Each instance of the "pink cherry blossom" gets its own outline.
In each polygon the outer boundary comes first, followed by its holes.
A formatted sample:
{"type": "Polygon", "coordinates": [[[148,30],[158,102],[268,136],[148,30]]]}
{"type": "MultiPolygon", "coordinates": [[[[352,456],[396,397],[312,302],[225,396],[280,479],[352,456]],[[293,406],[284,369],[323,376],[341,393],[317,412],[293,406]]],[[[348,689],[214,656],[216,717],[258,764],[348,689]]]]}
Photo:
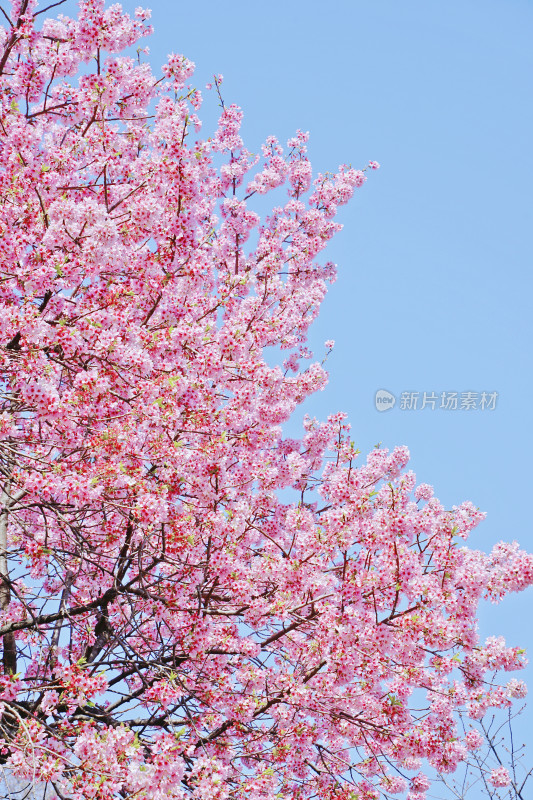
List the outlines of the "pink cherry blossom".
{"type": "Polygon", "coordinates": [[[511,781],[509,773],[505,767],[501,766],[491,771],[488,781],[492,786],[496,787],[504,787],[509,785],[511,781]]]}
{"type": "Polygon", "coordinates": [[[479,731],[475,729],[472,729],[466,734],[465,741],[469,750],[475,750],[481,747],[484,741],[483,737],[479,731]]]}

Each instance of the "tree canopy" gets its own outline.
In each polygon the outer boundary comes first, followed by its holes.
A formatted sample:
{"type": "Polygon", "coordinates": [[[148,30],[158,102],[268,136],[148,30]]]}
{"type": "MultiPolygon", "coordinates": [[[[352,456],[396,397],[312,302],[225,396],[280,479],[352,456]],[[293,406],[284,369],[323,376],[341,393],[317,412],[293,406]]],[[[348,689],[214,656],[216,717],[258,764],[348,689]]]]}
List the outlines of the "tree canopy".
{"type": "MultiPolygon", "coordinates": [[[[361,461],[343,413],[321,421],[306,417],[300,439],[288,438],[283,427],[299,404],[326,385],[327,373],[307,347],[307,334],[337,268],[319,256],[339,227],[335,214],[378,164],[313,176],[301,130],[284,146],[270,136],[257,156],[247,150],[240,135],[241,109],[224,103],[212,138],[199,138],[201,92],[190,85],[194,66],[185,56],[172,54],[159,77],[131,49],[149,31],[149,12],[138,8],[133,18],[100,0],[81,0],[78,18],[42,18],[33,0],[13,0],[0,31],[0,258],[1,404],[0,629],[3,645],[0,712],[1,759],[16,776],[46,785],[46,796],[82,800],[232,799],[375,800],[408,792],[409,800],[423,800],[430,783],[422,765],[449,773],[481,743],[474,725],[490,707],[506,707],[526,691],[520,680],[500,681],[497,673],[520,668],[524,652],[496,638],[480,643],[475,619],[480,598],[500,599],[533,583],[533,558],[514,544],[499,543],[489,555],[466,548],[465,540],[484,515],[468,501],[447,510],[408,468],[408,450],[377,448],[361,461]],[[268,215],[259,215],[257,198],[270,193],[274,203],[268,215]]],[[[493,786],[503,786],[510,776],[494,771],[493,786]]]]}

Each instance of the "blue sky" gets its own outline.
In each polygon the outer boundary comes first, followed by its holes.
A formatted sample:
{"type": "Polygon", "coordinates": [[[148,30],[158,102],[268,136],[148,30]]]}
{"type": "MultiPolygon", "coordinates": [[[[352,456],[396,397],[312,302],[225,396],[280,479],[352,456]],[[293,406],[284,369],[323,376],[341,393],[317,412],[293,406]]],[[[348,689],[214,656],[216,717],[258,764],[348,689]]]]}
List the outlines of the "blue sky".
{"type": "MultiPolygon", "coordinates": [[[[344,228],[327,253],[339,266],[339,279],[330,292],[311,338],[318,355],[326,338],[337,340],[328,363],[330,386],[305,407],[321,418],[334,410],[348,411],[357,445],[364,454],[378,442],[389,447],[407,443],[418,480],[431,483],[446,506],[469,499],[489,515],[471,539],[471,547],[488,550],[497,540],[517,539],[526,548],[533,549],[531,524],[532,380],[531,192],[533,183],[531,82],[533,77],[533,2],[524,0],[340,0],[329,2],[204,2],[200,5],[149,0],[156,34],[148,41],[153,67],[160,67],[169,51],[183,52],[197,64],[195,84],[202,88],[214,72],[224,74],[224,99],[244,108],[244,142],[254,152],[269,133],[284,141],[298,128],[311,131],[310,156],[315,170],[334,170],[340,162],[363,167],[370,158],[382,163],[341,216],[344,228]],[[495,410],[400,410],[399,397],[402,392],[499,392],[495,410]],[[374,394],[381,387],[398,396],[396,407],[382,414],[375,409],[374,394]]],[[[481,612],[482,635],[505,633],[510,644],[528,647],[533,662],[532,589],[497,606],[487,605],[481,612]]],[[[517,731],[524,739],[533,714],[533,706],[517,731]]],[[[215,102],[208,94],[201,116],[213,118],[208,107],[215,102]]],[[[533,687],[533,668],[526,673],[533,687]]],[[[137,2],[123,4],[131,11],[137,2]]]]}
{"type": "MultiPolygon", "coordinates": [[[[328,3],[237,0],[196,4],[159,0],[147,0],[156,34],[148,40],[151,62],[157,70],[171,51],[183,53],[197,63],[196,83],[201,89],[214,73],[224,74],[224,99],[244,108],[244,142],[254,152],[270,133],[285,141],[298,128],[311,131],[310,155],[315,171],[334,170],[341,162],[363,167],[372,158],[382,165],[341,215],[344,228],[326,254],[339,265],[339,279],[331,290],[311,337],[318,356],[326,339],[337,340],[328,364],[330,387],[305,407],[319,417],[340,409],[349,413],[355,441],[364,454],[378,442],[389,447],[407,443],[418,480],[434,485],[437,496],[448,506],[468,499],[489,514],[470,541],[473,548],[488,549],[498,540],[518,539],[526,549],[533,549],[531,525],[532,381],[531,189],[533,182],[531,82],[533,77],[533,1],[524,0],[332,0],[328,3]],[[402,392],[498,392],[495,410],[401,410],[398,399],[402,392]],[[396,407],[382,414],[375,409],[374,394],[384,388],[398,396],[396,407]]],[[[505,633],[510,644],[528,647],[533,662],[532,589],[480,612],[483,635],[505,633]]],[[[208,94],[200,116],[214,121],[217,108],[214,96],[208,94]]],[[[533,719],[533,704],[518,732],[524,737],[533,719]]],[[[131,13],[140,2],[127,0],[122,5],[131,13]]],[[[533,687],[532,667],[526,673],[533,687]]]]}

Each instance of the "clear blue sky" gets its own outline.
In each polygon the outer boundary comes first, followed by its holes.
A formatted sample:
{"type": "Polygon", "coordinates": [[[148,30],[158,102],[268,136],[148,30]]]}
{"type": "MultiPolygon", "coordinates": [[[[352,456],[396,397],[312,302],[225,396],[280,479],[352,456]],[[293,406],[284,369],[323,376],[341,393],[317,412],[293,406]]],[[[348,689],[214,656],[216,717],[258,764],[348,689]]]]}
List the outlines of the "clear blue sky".
{"type": "MultiPolygon", "coordinates": [[[[370,158],[382,165],[343,213],[344,229],[327,253],[339,266],[339,279],[332,288],[312,337],[318,355],[325,339],[336,339],[336,348],[329,361],[330,387],[305,408],[320,417],[338,409],[349,412],[355,440],[363,453],[381,441],[386,446],[408,444],[419,480],[434,484],[437,496],[448,506],[469,499],[489,514],[470,542],[473,547],[487,550],[499,539],[516,539],[533,550],[531,525],[532,475],[532,268],[531,225],[533,174],[532,150],[533,4],[530,0],[346,0],[296,2],[240,0],[182,3],[171,0],[146,0],[142,4],[152,8],[155,35],[148,40],[153,67],[160,67],[169,51],[182,52],[197,64],[196,85],[202,88],[214,72],[224,74],[224,98],[244,108],[244,141],[253,152],[270,133],[285,141],[298,128],[311,131],[310,154],[315,170],[332,170],[344,162],[363,167],[370,158]],[[402,391],[498,391],[498,404],[494,411],[391,410],[383,414],[375,411],[374,392],[382,387],[399,396],[402,391]]],[[[481,611],[482,634],[505,633],[510,643],[528,647],[533,661],[532,590],[481,611]]],[[[208,94],[201,116],[215,118],[208,108],[216,99],[208,94]]],[[[126,0],[124,8],[132,12],[141,0],[126,0]]],[[[527,717],[533,728],[533,700],[527,717]]],[[[527,675],[533,691],[533,668],[527,675]]]]}

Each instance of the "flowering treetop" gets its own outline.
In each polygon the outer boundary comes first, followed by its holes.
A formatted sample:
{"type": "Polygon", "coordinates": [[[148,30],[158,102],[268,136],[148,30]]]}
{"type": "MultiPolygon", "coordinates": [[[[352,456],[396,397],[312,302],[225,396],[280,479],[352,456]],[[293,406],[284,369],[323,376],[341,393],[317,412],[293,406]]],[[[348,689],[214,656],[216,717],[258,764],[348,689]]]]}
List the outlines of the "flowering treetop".
{"type": "Polygon", "coordinates": [[[522,652],[498,638],[479,643],[475,623],[478,600],[523,589],[533,581],[533,559],[514,544],[498,544],[490,555],[465,548],[464,541],[483,515],[468,502],[446,510],[407,468],[408,451],[375,449],[360,466],[343,413],[321,422],[307,417],[300,440],[284,437],[283,426],[299,403],[326,384],[326,373],[306,348],[306,338],[336,267],[316,260],[339,227],[334,215],[365,180],[365,171],[346,166],[313,179],[302,131],[283,146],[272,136],[254,156],[240,137],[241,110],[224,104],[214,136],[199,139],[201,94],[188,84],[195,66],[182,55],[170,55],[159,79],[145,63],[120,53],[148,32],[149,12],[138,8],[133,18],[100,0],[81,0],[79,17],[43,20],[34,0],[13,0],[0,31],[0,278],[1,404],[0,631],[3,642],[1,757],[18,776],[45,782],[58,798],[147,798],[372,800],[408,791],[410,800],[423,800],[429,784],[421,764],[452,772],[476,741],[457,732],[460,715],[474,719],[524,693],[521,681],[500,685],[492,675],[522,666],[522,652]],[[272,192],[278,203],[264,220],[253,210],[256,197],[272,192]],[[282,501],[281,489],[292,490],[293,501],[282,501]]]}

